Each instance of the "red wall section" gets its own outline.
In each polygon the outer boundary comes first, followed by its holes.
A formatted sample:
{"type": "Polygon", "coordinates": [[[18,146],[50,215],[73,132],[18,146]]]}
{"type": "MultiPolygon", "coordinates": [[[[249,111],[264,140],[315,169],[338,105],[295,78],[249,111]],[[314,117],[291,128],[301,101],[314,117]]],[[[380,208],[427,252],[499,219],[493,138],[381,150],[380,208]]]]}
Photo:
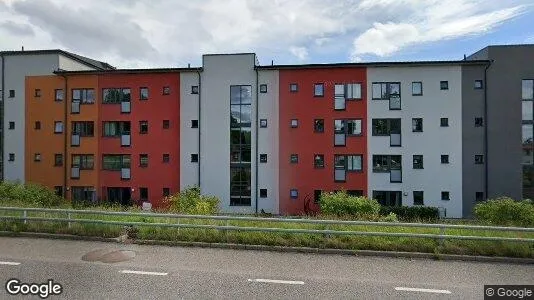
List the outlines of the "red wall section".
{"type": "Polygon", "coordinates": [[[279,201],[281,214],[300,214],[305,212],[305,206],[308,202],[311,210],[318,210],[318,205],[314,204],[314,190],[332,191],[337,190],[361,190],[367,196],[367,166],[366,101],[367,97],[366,84],[366,68],[331,68],[329,69],[296,69],[280,71],[280,146],[279,150],[280,157],[279,176],[280,194],[279,201]],[[363,172],[347,172],[346,182],[340,183],[334,181],[334,154],[363,154],[363,172]],[[362,119],[362,135],[355,137],[346,137],[346,147],[334,147],[334,119],[362,119]],[[346,111],[334,111],[334,84],[361,83],[362,89],[362,99],[346,101],[346,111]],[[323,154],[325,159],[325,166],[322,170],[314,168],[314,154],[323,154]],[[324,133],[314,133],[314,119],[324,119],[325,124],[324,133]],[[314,97],[314,83],[324,83],[324,97],[314,97]],[[298,164],[290,164],[290,154],[298,154],[299,158],[298,164]],[[298,189],[298,199],[290,199],[290,189],[298,189]],[[298,83],[298,92],[290,93],[290,83],[298,83]],[[298,128],[290,128],[291,119],[298,119],[298,128]]]}
{"type": "MultiPolygon", "coordinates": [[[[106,198],[105,187],[128,187],[133,189],[132,199],[135,203],[140,197],[139,188],[144,187],[148,188],[149,201],[154,205],[158,205],[163,197],[163,188],[170,188],[171,194],[179,191],[180,157],[180,77],[179,73],[147,73],[143,74],[121,74],[101,75],[99,79],[99,93],[101,100],[104,88],[131,88],[131,113],[121,113],[120,104],[104,104],[100,102],[100,115],[99,134],[101,139],[100,148],[100,154],[131,154],[131,180],[121,180],[120,171],[100,171],[100,192],[104,200],[106,198]],[[131,147],[121,147],[119,138],[103,137],[103,121],[131,121],[131,147]],[[148,167],[144,168],[140,167],[139,160],[139,154],[148,154],[149,160],[148,167]],[[139,121],[148,121],[149,127],[148,134],[140,134],[140,128],[139,121]],[[148,100],[140,100],[140,87],[148,87],[149,91],[148,100]],[[170,86],[170,95],[163,95],[163,86],[170,86]],[[163,129],[163,120],[170,120],[170,129],[163,129]],[[163,163],[163,154],[169,154],[171,160],[167,163],[163,163]]],[[[102,155],[98,159],[102,162],[102,155]]]]}

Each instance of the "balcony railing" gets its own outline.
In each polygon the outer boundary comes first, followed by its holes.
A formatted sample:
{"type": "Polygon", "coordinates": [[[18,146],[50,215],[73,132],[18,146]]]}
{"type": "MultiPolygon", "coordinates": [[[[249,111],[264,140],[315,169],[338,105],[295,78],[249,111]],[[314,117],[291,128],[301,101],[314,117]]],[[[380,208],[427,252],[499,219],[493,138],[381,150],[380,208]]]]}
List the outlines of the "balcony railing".
{"type": "Polygon", "coordinates": [[[72,167],[71,170],[71,178],[80,178],[80,168],[78,167],[72,167]]]}
{"type": "Polygon", "coordinates": [[[394,183],[398,183],[402,182],[402,170],[400,169],[394,169],[390,170],[390,182],[394,183]]]}
{"type": "Polygon", "coordinates": [[[346,143],[346,135],[343,133],[336,133],[335,136],[335,141],[334,145],[337,146],[344,146],[346,143]]]}
{"type": "Polygon", "coordinates": [[[131,177],[131,169],[129,168],[121,168],[121,179],[130,179],[131,177]]]}
{"type": "Polygon", "coordinates": [[[390,110],[400,110],[401,108],[401,98],[397,96],[391,96],[389,100],[389,106],[390,110]]]}
{"type": "Polygon", "coordinates": [[[401,134],[399,133],[391,133],[390,136],[390,146],[401,146],[401,134]]]}
{"type": "Polygon", "coordinates": [[[121,112],[124,113],[130,113],[131,111],[131,102],[121,102],[121,112]]]}
{"type": "Polygon", "coordinates": [[[71,139],[71,146],[79,146],[80,144],[80,135],[78,134],[72,134],[71,139]]]}
{"type": "Polygon", "coordinates": [[[345,181],[346,179],[346,170],[344,169],[336,169],[335,172],[335,181],[345,181]]]}
{"type": "Polygon", "coordinates": [[[80,102],[78,101],[74,101],[72,102],[71,103],[71,113],[79,113],[80,111],[80,102]]]}
{"type": "Polygon", "coordinates": [[[131,135],[127,134],[128,135],[125,134],[121,135],[121,146],[130,146],[131,144],[131,135]]]}

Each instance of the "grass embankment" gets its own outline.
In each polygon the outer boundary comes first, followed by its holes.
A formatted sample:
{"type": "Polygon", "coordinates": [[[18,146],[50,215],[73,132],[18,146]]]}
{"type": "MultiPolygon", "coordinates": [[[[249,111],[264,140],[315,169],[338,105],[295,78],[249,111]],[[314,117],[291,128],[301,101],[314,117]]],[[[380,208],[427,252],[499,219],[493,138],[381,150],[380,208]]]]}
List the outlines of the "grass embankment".
{"type": "MultiPolygon", "coordinates": [[[[169,241],[178,241],[220,243],[232,243],[252,245],[284,246],[362,250],[404,251],[443,254],[458,254],[534,258],[534,243],[514,242],[451,240],[446,240],[441,244],[439,240],[423,238],[381,237],[339,235],[327,236],[323,234],[305,234],[228,231],[209,229],[165,228],[146,226],[139,226],[138,239],[169,241]]],[[[387,227],[368,225],[323,225],[270,222],[202,220],[192,219],[180,219],[179,224],[194,224],[225,225],[244,227],[282,228],[295,229],[324,229],[346,231],[377,232],[426,233],[439,234],[440,229],[435,228],[417,228],[401,226],[387,227]]],[[[0,221],[0,231],[31,232],[70,234],[82,236],[117,237],[123,233],[123,227],[115,225],[83,224],[72,223],[70,227],[65,223],[51,222],[29,221],[25,224],[21,221],[0,221]]],[[[71,214],[72,219],[96,219],[126,222],[161,223],[178,223],[178,219],[137,216],[98,216],[83,214],[71,214]]],[[[446,229],[447,235],[515,237],[534,238],[534,233],[508,232],[489,230],[446,229]]],[[[66,214],[29,212],[27,217],[43,217],[66,218],[66,214]]],[[[121,210],[116,207],[97,207],[90,210],[121,210]]],[[[10,212],[0,211],[0,215],[14,215],[21,216],[22,212],[10,212]]],[[[1,203],[1,206],[20,206],[15,203],[1,203]]],[[[139,212],[138,208],[129,210],[139,212]]],[[[69,208],[67,204],[61,207],[69,208]]]]}

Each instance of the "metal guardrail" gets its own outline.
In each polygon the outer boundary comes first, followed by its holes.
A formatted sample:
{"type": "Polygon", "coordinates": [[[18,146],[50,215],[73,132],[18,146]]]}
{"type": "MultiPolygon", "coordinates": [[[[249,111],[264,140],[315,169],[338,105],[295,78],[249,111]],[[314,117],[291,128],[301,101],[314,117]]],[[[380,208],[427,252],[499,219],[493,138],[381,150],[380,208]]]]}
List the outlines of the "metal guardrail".
{"type": "Polygon", "coordinates": [[[9,212],[20,212],[22,216],[13,216],[0,214],[0,220],[13,220],[23,221],[26,225],[28,221],[37,222],[54,222],[67,223],[69,228],[72,223],[110,225],[135,226],[142,226],[170,228],[212,229],[226,231],[246,231],[301,234],[319,234],[328,236],[335,235],[375,236],[439,239],[442,243],[445,239],[521,242],[534,243],[534,238],[510,237],[450,235],[445,234],[447,229],[486,230],[509,232],[534,233],[534,228],[467,225],[381,222],[328,220],[281,218],[252,217],[240,216],[222,216],[188,215],[142,212],[122,212],[64,209],[25,208],[13,207],[0,207],[0,211],[9,212]],[[286,223],[310,224],[321,225],[369,226],[390,227],[432,228],[439,229],[439,234],[429,233],[412,233],[342,230],[293,228],[255,227],[230,225],[228,221],[240,221],[286,223]],[[178,223],[161,223],[116,221],[93,219],[72,218],[74,215],[117,216],[177,219],[178,223]],[[211,220],[226,221],[226,225],[196,224],[180,223],[179,219],[211,220]],[[34,217],[28,216],[29,212],[52,213],[63,214],[67,217],[34,217]]]}

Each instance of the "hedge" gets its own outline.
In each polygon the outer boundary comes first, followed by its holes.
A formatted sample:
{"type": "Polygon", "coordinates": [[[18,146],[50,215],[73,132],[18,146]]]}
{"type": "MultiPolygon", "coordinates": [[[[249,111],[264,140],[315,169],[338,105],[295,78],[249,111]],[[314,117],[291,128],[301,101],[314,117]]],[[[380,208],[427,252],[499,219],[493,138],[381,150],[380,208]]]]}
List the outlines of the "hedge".
{"type": "Polygon", "coordinates": [[[380,206],[380,215],[387,215],[391,213],[397,214],[398,218],[404,221],[428,221],[435,220],[439,218],[439,211],[437,207],[421,206],[380,206]]]}

